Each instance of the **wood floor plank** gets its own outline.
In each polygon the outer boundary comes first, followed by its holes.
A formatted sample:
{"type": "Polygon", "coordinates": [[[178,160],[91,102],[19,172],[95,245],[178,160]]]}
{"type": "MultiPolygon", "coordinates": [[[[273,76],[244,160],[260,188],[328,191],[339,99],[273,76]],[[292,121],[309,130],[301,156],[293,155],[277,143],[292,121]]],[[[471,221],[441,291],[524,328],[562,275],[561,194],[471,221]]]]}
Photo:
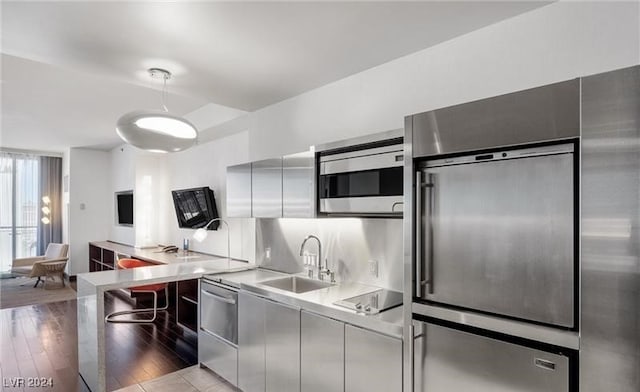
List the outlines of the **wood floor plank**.
{"type": "MultiPolygon", "coordinates": [[[[77,349],[76,300],[72,300],[0,310],[0,325],[2,332],[0,339],[0,374],[4,377],[53,377],[54,388],[38,388],[38,390],[87,392],[88,390],[78,375],[77,349]]],[[[192,333],[184,336],[182,329],[175,324],[174,311],[159,313],[155,325],[106,324],[107,386],[110,391],[153,379],[193,365],[197,363],[197,340],[192,333]]],[[[131,304],[119,298],[107,296],[105,306],[106,312],[130,308],[131,304]]],[[[24,389],[12,387],[11,392],[15,392],[24,389]]]]}

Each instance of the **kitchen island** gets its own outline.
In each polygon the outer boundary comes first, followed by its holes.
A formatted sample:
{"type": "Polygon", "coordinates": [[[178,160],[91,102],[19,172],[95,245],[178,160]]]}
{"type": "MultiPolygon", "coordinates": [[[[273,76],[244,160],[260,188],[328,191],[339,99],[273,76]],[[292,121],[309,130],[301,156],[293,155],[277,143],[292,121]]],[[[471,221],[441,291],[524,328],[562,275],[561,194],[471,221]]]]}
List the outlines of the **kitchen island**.
{"type": "MultiPolygon", "coordinates": [[[[206,275],[240,271],[253,268],[249,263],[203,254],[190,254],[191,258],[180,258],[173,255],[161,254],[156,254],[148,250],[140,250],[130,247],[126,247],[128,256],[137,257],[140,252],[145,254],[140,257],[158,264],[154,266],[131,269],[112,270],[81,274],[77,275],[77,294],[78,354],[79,372],[88,387],[93,391],[106,391],[105,324],[104,298],[107,291],[141,285],[179,281],[199,278],[206,275]]],[[[123,246],[115,243],[104,243],[105,246],[123,246]]]]}

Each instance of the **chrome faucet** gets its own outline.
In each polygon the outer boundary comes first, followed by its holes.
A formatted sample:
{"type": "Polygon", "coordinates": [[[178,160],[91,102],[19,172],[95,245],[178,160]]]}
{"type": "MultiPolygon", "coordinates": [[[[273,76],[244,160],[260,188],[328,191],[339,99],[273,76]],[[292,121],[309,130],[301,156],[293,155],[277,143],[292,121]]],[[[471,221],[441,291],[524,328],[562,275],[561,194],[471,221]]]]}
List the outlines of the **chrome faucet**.
{"type": "Polygon", "coordinates": [[[319,238],[313,235],[308,235],[303,241],[301,245],[299,254],[303,257],[303,252],[306,242],[310,239],[316,239],[318,246],[318,256],[317,275],[317,279],[322,280],[324,279],[323,273],[331,274],[327,267],[326,262],[324,269],[322,266],[322,249],[321,242],[319,238]]]}

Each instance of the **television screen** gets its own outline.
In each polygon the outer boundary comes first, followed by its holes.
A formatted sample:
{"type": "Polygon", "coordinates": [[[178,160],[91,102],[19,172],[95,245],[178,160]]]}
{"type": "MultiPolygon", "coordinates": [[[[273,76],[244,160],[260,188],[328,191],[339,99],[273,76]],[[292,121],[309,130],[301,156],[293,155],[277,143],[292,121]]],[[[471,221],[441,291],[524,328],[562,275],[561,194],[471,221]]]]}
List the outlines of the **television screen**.
{"type": "MultiPolygon", "coordinates": [[[[172,194],[179,227],[184,228],[190,228],[195,229],[204,227],[211,220],[219,217],[216,207],[213,191],[208,187],[196,188],[172,191],[172,194]]],[[[208,230],[217,230],[221,222],[217,221],[208,226],[208,230]]]]}
{"type": "Polygon", "coordinates": [[[133,201],[133,192],[130,191],[126,192],[122,192],[116,193],[117,218],[118,224],[123,225],[133,225],[134,206],[133,201]]]}

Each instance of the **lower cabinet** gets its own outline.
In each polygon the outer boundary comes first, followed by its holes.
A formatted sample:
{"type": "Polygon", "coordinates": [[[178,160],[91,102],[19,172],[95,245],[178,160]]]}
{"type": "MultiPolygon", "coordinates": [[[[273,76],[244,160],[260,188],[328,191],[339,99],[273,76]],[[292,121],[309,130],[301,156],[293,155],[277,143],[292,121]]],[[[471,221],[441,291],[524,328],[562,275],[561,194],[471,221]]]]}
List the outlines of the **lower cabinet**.
{"type": "Polygon", "coordinates": [[[238,298],[238,387],[245,392],[402,392],[402,339],[391,337],[319,315],[240,291],[238,298]]]}
{"type": "Polygon", "coordinates": [[[281,304],[246,293],[240,291],[238,301],[238,387],[244,392],[296,392],[300,390],[300,309],[281,304]]]}
{"type": "Polygon", "coordinates": [[[265,392],[265,300],[256,296],[240,291],[238,297],[238,387],[244,392],[265,392]]]}
{"type": "Polygon", "coordinates": [[[391,337],[350,325],[345,325],[345,361],[344,365],[345,383],[345,392],[402,392],[402,343],[401,339],[391,337]]]}
{"type": "Polygon", "coordinates": [[[304,311],[301,311],[301,392],[344,392],[344,335],[345,323],[304,311]]]}
{"type": "Polygon", "coordinates": [[[296,308],[270,301],[265,301],[265,360],[266,392],[280,392],[287,391],[296,392],[300,391],[300,308],[296,308]]]}

